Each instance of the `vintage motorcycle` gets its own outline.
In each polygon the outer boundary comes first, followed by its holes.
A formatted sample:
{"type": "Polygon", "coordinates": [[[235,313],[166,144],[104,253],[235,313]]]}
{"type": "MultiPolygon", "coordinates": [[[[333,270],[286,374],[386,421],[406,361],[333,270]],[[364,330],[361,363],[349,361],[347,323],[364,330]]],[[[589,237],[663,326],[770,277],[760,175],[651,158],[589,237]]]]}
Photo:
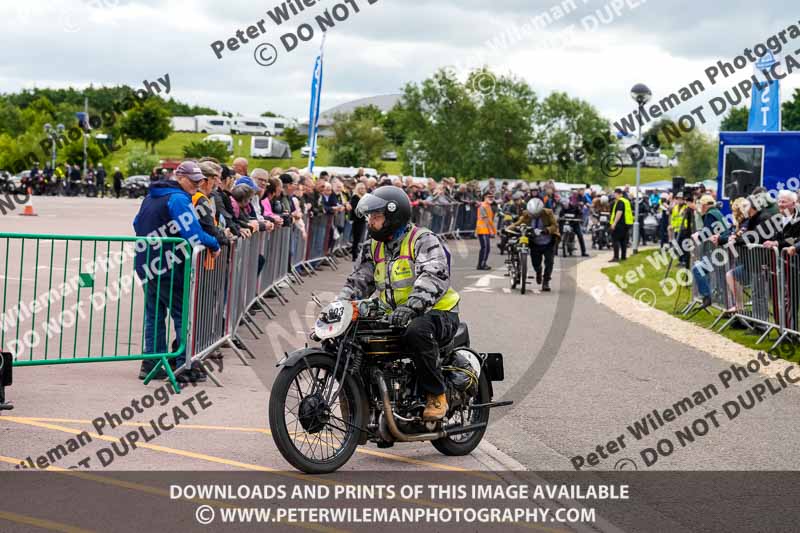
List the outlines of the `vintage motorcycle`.
{"type": "Polygon", "coordinates": [[[392,328],[387,320],[387,309],[379,299],[352,301],[335,301],[324,307],[317,321],[311,338],[321,340],[321,346],[304,348],[287,355],[277,364],[281,369],[275,379],[269,402],[269,423],[274,442],[283,456],[292,466],[306,473],[319,474],[336,471],[348,461],[357,447],[371,441],[383,449],[397,442],[429,441],[442,454],[456,456],[468,454],[478,446],[487,428],[490,408],[510,405],[512,401],[492,402],[492,382],[504,380],[502,353],[480,353],[470,348],[467,324],[461,323],[451,343],[440,348],[441,367],[445,378],[448,409],[443,421],[423,421],[424,395],[417,384],[414,357],[403,349],[399,341],[404,329],[392,328]]]}
{"type": "Polygon", "coordinates": [[[505,229],[504,232],[509,238],[507,248],[509,253],[506,262],[507,269],[511,284],[512,291],[519,286],[520,292],[523,296],[526,292],[527,279],[528,259],[530,251],[529,244],[531,227],[527,226],[522,226],[517,229],[505,229]]]}

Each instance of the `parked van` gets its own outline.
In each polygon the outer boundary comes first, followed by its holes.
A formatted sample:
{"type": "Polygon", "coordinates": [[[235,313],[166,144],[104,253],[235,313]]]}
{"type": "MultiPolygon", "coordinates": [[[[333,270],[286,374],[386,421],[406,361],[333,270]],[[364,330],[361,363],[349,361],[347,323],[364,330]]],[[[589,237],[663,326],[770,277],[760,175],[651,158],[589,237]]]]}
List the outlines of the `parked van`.
{"type": "Polygon", "coordinates": [[[225,134],[213,134],[209,135],[203,139],[204,142],[213,141],[220,142],[225,144],[226,148],[229,153],[233,153],[234,149],[234,144],[233,137],[229,135],[225,134]]]}
{"type": "Polygon", "coordinates": [[[235,117],[233,123],[231,132],[235,134],[244,134],[264,136],[271,136],[272,134],[270,129],[261,117],[257,118],[253,118],[235,117]]]}
{"type": "Polygon", "coordinates": [[[197,126],[197,131],[201,133],[231,134],[233,120],[231,118],[223,116],[196,116],[197,126]]]}

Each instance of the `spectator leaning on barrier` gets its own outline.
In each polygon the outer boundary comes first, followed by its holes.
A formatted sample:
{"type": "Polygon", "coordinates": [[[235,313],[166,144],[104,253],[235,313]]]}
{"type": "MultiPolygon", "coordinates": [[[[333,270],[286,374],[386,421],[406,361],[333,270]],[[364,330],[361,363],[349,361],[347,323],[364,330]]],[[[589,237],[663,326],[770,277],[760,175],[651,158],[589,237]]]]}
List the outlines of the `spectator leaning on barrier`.
{"type": "Polygon", "coordinates": [[[800,211],[797,206],[797,195],[794,191],[786,190],[781,190],[778,194],[778,207],[782,216],[781,223],[781,227],[776,239],[764,243],[765,247],[784,249],[791,248],[787,253],[794,256],[800,246],[800,211]]]}
{"type": "MultiPolygon", "coordinates": [[[[185,264],[192,257],[190,248],[176,254],[178,247],[172,245],[160,247],[160,243],[148,243],[147,247],[135,255],[135,267],[138,277],[143,281],[145,292],[144,354],[167,353],[167,338],[166,321],[167,313],[171,314],[176,334],[181,331],[183,320],[183,281],[185,264]]],[[[215,256],[219,254],[219,244],[215,238],[203,230],[192,207],[191,198],[198,190],[198,185],[204,178],[198,165],[192,161],[184,161],[176,170],[174,180],[156,182],[151,185],[147,196],[143,201],[133,223],[137,236],[157,235],[162,232],[169,237],[181,237],[193,245],[203,245],[213,251],[215,256]]],[[[205,377],[200,369],[190,369],[177,377],[182,382],[204,381],[205,377]]],[[[143,380],[155,366],[156,360],[144,360],[141,365],[139,377],[143,380]]],[[[185,351],[175,358],[176,369],[185,363],[185,351]]],[[[179,340],[173,341],[173,351],[178,349],[179,340]]],[[[158,378],[165,378],[167,373],[159,372],[158,378]]]]}
{"type": "MultiPolygon", "coordinates": [[[[714,198],[708,195],[703,195],[697,203],[697,211],[702,218],[702,226],[691,236],[697,243],[711,237],[712,234],[717,236],[716,242],[721,238],[726,239],[730,232],[728,227],[722,214],[717,207],[714,198]]],[[[711,290],[704,266],[699,260],[692,267],[692,271],[698,291],[702,298],[702,306],[705,308],[711,306],[711,290]]]]}
{"type": "Polygon", "coordinates": [[[491,267],[486,264],[490,253],[490,240],[492,236],[496,235],[496,230],[494,220],[494,214],[491,206],[494,199],[494,195],[489,188],[483,195],[483,200],[478,209],[478,215],[476,229],[480,245],[480,250],[477,270],[491,270],[491,267]]]}
{"type": "Polygon", "coordinates": [[[359,182],[355,187],[352,195],[350,199],[351,208],[349,213],[352,224],[352,238],[351,255],[353,262],[357,261],[362,248],[361,244],[363,240],[366,228],[366,221],[364,217],[359,214],[356,210],[359,200],[367,194],[365,185],[359,182]]]}
{"type": "Polygon", "coordinates": [[[221,246],[227,246],[233,235],[230,231],[226,232],[219,224],[219,218],[216,211],[215,205],[211,198],[218,184],[218,180],[221,173],[221,167],[213,162],[208,161],[199,163],[200,169],[205,179],[199,182],[199,190],[192,197],[192,202],[196,210],[201,227],[207,233],[214,236],[221,246]]]}
{"type": "Polygon", "coordinates": [[[615,191],[615,201],[612,208],[610,221],[612,233],[613,257],[609,262],[617,262],[626,260],[627,256],[627,248],[629,228],[634,224],[634,215],[632,211],[630,201],[624,197],[622,189],[618,188],[615,191]]]}

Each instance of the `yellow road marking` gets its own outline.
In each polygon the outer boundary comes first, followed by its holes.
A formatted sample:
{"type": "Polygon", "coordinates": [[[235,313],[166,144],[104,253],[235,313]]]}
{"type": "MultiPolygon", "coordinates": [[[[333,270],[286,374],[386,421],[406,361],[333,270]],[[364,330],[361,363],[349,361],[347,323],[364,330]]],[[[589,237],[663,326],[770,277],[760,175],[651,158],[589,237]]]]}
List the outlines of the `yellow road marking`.
{"type": "MultiPolygon", "coordinates": [[[[194,458],[241,468],[251,470],[271,472],[279,476],[289,477],[307,482],[313,479],[314,482],[331,486],[349,484],[321,478],[313,478],[306,475],[282,471],[268,467],[241,462],[214,456],[143,443],[137,443],[137,447],[144,448],[171,454],[194,458]]],[[[44,428],[76,435],[82,432],[73,428],[35,421],[17,417],[4,416],[3,419],[25,425],[44,428]]],[[[450,508],[450,505],[440,504],[428,500],[410,499],[397,500],[435,508],[450,508]]],[[[556,533],[563,533],[563,530],[548,528],[534,524],[518,523],[514,524],[520,527],[556,533]]],[[[92,438],[112,442],[119,442],[119,438],[115,438],[87,432],[92,438]]],[[[64,471],[70,474],[74,471],[64,471]]],[[[15,464],[20,464],[18,460],[15,464]]]]}
{"type": "MultiPolygon", "coordinates": [[[[440,470],[459,472],[469,475],[489,480],[498,480],[497,476],[474,471],[461,467],[432,462],[374,450],[358,447],[355,452],[363,454],[415,465],[433,468],[440,470]]],[[[179,424],[175,428],[202,430],[213,430],[264,434],[271,435],[271,431],[263,428],[207,425],[179,424]]],[[[72,423],[79,424],[91,424],[92,420],[38,417],[14,417],[19,421],[72,423]]],[[[150,422],[137,422],[123,422],[122,425],[132,427],[147,426],[150,422]]]]}
{"type": "MultiPolygon", "coordinates": [[[[172,499],[170,493],[165,490],[150,486],[116,479],[104,476],[93,475],[89,473],[66,469],[54,466],[50,466],[43,470],[51,471],[72,476],[91,481],[114,486],[167,498],[172,499]]],[[[347,530],[338,529],[319,525],[302,523],[291,523],[284,521],[278,523],[320,531],[327,533],[341,533],[347,530]]],[[[219,508],[223,507],[228,508],[237,508],[238,506],[215,500],[179,498],[179,500],[191,503],[197,503],[209,505],[219,508]]],[[[21,460],[0,455],[0,461],[15,465],[19,464],[21,460]]],[[[91,530],[85,530],[74,528],[69,530],[61,529],[57,531],[68,531],[78,533],[91,530]]],[[[0,518],[3,518],[3,512],[0,510],[0,518]]]]}
{"type": "Polygon", "coordinates": [[[5,520],[21,524],[29,525],[40,528],[67,533],[93,533],[92,530],[83,529],[52,521],[0,510],[0,520],[5,520]]]}

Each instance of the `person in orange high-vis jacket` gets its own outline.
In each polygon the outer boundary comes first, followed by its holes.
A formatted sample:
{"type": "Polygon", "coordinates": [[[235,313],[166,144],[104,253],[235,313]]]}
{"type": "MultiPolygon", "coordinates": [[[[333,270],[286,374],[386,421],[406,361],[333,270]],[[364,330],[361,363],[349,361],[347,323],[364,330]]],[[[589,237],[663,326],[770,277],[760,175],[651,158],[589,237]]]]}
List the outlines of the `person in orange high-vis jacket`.
{"type": "Polygon", "coordinates": [[[497,233],[494,221],[494,214],[491,206],[494,200],[493,194],[487,190],[483,195],[483,201],[478,207],[476,230],[480,245],[480,249],[479,260],[477,270],[491,270],[491,266],[486,265],[490,251],[490,238],[497,233]]]}

